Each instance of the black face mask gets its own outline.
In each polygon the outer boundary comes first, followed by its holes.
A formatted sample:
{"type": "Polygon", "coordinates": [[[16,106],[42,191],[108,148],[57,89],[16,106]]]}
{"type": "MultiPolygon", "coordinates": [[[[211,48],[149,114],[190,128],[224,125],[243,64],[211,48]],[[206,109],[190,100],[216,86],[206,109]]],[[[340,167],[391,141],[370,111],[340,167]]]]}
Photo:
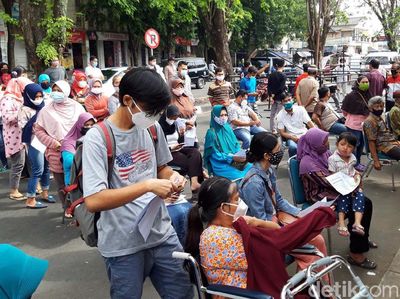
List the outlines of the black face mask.
{"type": "Polygon", "coordinates": [[[50,87],[50,83],[46,82],[48,83],[45,82],[43,82],[40,84],[43,89],[45,90],[49,88],[50,87]]]}
{"type": "Polygon", "coordinates": [[[380,117],[383,113],[383,109],[381,110],[374,110],[373,108],[372,112],[375,116],[380,117]]]}
{"type": "Polygon", "coordinates": [[[279,164],[280,163],[282,159],[284,154],[283,150],[279,150],[278,152],[270,154],[269,163],[270,161],[271,165],[275,165],[275,166],[279,164]]]}
{"type": "Polygon", "coordinates": [[[80,133],[81,131],[81,133],[83,136],[87,134],[86,133],[91,129],[91,127],[87,128],[88,127],[82,127],[80,133]]]}
{"type": "Polygon", "coordinates": [[[397,70],[393,70],[392,68],[391,73],[392,76],[396,76],[397,74],[397,70]]]}

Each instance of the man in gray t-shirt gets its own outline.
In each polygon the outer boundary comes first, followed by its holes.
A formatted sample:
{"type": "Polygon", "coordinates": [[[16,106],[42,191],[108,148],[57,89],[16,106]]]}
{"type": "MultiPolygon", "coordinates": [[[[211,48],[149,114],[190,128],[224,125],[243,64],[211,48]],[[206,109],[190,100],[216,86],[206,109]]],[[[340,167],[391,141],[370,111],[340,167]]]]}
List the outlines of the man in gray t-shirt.
{"type": "Polygon", "coordinates": [[[155,143],[146,128],[154,123],[154,118],[146,116],[158,114],[169,104],[170,98],[168,87],[160,77],[150,70],[136,69],[125,74],[120,84],[121,106],[106,120],[112,129],[116,145],[115,159],[110,182],[108,182],[108,163],[105,145],[98,128],[90,129],[84,140],[82,161],[83,177],[83,189],[87,208],[92,212],[101,211],[100,218],[97,223],[98,233],[98,248],[105,261],[108,275],[111,285],[111,298],[140,298],[142,294],[142,285],[145,278],[149,275],[160,297],[181,298],[189,298],[193,296],[188,274],[182,269],[182,263],[172,258],[172,251],[183,251],[173,227],[164,202],[159,200],[154,209],[149,208],[157,201],[152,201],[154,197],[169,198],[173,193],[182,191],[185,179],[166,165],[172,158],[161,127],[155,122],[158,137],[155,143]],[[152,219],[148,223],[146,235],[138,222],[144,212],[144,218],[152,219]],[[146,90],[142,86],[152,86],[146,90]]]}
{"type": "Polygon", "coordinates": [[[46,69],[44,73],[48,75],[50,78],[50,84],[54,84],[57,81],[62,80],[66,80],[67,78],[66,71],[63,67],[59,65],[59,61],[58,58],[54,58],[53,60],[52,58],[51,66],[47,69],[46,69]]]}

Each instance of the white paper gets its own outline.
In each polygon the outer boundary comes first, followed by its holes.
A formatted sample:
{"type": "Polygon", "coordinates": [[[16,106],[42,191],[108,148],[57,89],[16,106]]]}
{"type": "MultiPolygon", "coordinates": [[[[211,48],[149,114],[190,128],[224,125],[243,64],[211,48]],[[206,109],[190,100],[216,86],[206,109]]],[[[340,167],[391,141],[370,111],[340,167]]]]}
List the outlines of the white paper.
{"type": "Polygon", "coordinates": [[[234,157],[246,158],[246,150],[243,149],[234,154],[234,157]]]}
{"type": "Polygon", "coordinates": [[[36,136],[34,136],[31,142],[31,146],[35,148],[37,150],[42,153],[45,153],[46,149],[46,146],[42,144],[36,136]]]}
{"type": "Polygon", "coordinates": [[[312,212],[316,209],[320,207],[328,207],[332,206],[336,199],[331,201],[327,201],[326,197],[323,199],[315,203],[309,207],[301,211],[300,212],[297,216],[300,217],[300,218],[305,216],[312,212]]]}
{"type": "Polygon", "coordinates": [[[142,211],[139,216],[136,222],[135,223],[134,227],[138,226],[138,229],[144,240],[146,242],[149,235],[154,222],[157,215],[163,202],[163,201],[160,197],[156,196],[147,204],[147,205],[142,211]]]}
{"type": "Polygon", "coordinates": [[[341,172],[337,172],[327,177],[326,178],[330,184],[334,187],[336,191],[343,195],[346,195],[354,191],[358,186],[360,182],[355,181],[355,179],[341,172]]]}
{"type": "Polygon", "coordinates": [[[184,146],[187,147],[193,147],[196,140],[196,127],[194,127],[191,129],[186,131],[184,135],[184,146]]]}

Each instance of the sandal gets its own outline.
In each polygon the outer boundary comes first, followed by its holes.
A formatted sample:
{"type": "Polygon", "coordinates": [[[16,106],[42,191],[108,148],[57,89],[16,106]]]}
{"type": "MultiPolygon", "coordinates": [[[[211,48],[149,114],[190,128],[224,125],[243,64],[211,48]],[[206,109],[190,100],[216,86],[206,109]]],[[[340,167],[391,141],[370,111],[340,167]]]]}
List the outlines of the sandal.
{"type": "Polygon", "coordinates": [[[373,249],[379,248],[378,247],[377,243],[373,242],[374,241],[369,241],[369,247],[373,249]]]}
{"type": "Polygon", "coordinates": [[[64,214],[64,218],[67,219],[72,219],[73,217],[73,215],[68,213],[69,212],[65,212],[64,214]]]}
{"type": "Polygon", "coordinates": [[[27,199],[27,197],[22,194],[16,195],[10,194],[9,197],[11,200],[22,201],[27,199]]]}
{"type": "Polygon", "coordinates": [[[46,205],[41,202],[37,201],[35,205],[33,206],[28,206],[27,204],[26,208],[31,209],[40,209],[47,208],[47,205],[46,205]]]}
{"type": "Polygon", "coordinates": [[[56,203],[56,199],[51,195],[50,195],[46,198],[42,197],[41,199],[40,197],[40,200],[50,203],[56,203]]]}
{"type": "Polygon", "coordinates": [[[363,227],[360,225],[353,224],[352,228],[352,232],[353,232],[362,236],[366,235],[365,234],[364,227],[363,227]]]}
{"type": "Polygon", "coordinates": [[[363,262],[358,262],[354,260],[351,256],[348,256],[347,259],[348,263],[352,265],[360,267],[365,269],[372,270],[376,268],[377,266],[377,264],[373,261],[372,261],[367,258],[364,259],[363,262]]]}
{"type": "Polygon", "coordinates": [[[347,237],[351,234],[349,232],[347,228],[348,227],[343,226],[338,226],[337,229],[340,236],[347,237]]]}

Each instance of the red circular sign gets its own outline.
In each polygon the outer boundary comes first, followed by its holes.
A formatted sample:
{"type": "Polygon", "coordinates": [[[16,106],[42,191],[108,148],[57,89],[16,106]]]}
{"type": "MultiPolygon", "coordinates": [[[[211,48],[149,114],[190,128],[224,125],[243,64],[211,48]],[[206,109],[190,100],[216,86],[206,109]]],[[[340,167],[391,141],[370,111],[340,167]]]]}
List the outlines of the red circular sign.
{"type": "Polygon", "coordinates": [[[159,34],[155,29],[151,28],[145,32],[144,39],[146,43],[149,48],[154,49],[158,47],[160,43],[160,38],[159,34]]]}

